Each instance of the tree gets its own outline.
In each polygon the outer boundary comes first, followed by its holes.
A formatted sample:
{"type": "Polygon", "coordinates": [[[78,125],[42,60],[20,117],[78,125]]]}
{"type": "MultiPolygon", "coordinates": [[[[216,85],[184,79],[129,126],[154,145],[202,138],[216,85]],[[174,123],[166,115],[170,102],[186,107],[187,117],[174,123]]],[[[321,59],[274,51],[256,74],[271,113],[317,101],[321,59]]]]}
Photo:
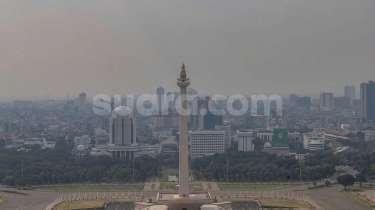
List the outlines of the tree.
{"type": "Polygon", "coordinates": [[[361,187],[362,187],[362,183],[367,182],[366,177],[362,174],[360,173],[356,175],[356,181],[359,182],[360,186],[361,187]]]}
{"type": "Polygon", "coordinates": [[[344,186],[344,187],[346,191],[346,187],[351,186],[355,183],[355,179],[352,175],[348,174],[343,175],[338,177],[337,178],[338,183],[344,186]]]}
{"type": "Polygon", "coordinates": [[[356,133],[356,135],[360,140],[364,140],[365,138],[365,133],[359,131],[359,132],[356,133]]]}
{"type": "Polygon", "coordinates": [[[2,182],[7,185],[10,186],[15,186],[15,180],[12,176],[8,176],[4,178],[2,182]]]}
{"type": "Polygon", "coordinates": [[[255,151],[259,151],[262,150],[262,149],[264,145],[264,141],[258,137],[257,137],[251,142],[255,145],[254,146],[255,151]]]}
{"type": "Polygon", "coordinates": [[[0,149],[3,149],[5,146],[5,139],[0,139],[0,149]]]}

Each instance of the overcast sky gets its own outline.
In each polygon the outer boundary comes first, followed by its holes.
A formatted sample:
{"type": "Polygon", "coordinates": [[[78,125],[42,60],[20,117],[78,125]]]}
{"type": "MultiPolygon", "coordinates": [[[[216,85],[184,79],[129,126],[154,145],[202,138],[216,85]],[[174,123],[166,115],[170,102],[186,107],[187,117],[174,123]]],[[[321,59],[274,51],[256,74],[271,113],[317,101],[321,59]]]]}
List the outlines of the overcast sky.
{"type": "Polygon", "coordinates": [[[100,93],[113,94],[130,94],[155,93],[155,89],[160,85],[171,91],[177,90],[176,78],[184,61],[192,86],[202,94],[291,94],[317,94],[323,91],[332,92],[336,95],[343,95],[344,85],[356,85],[358,93],[360,83],[375,78],[375,0],[256,0],[195,0],[151,0],[147,1],[139,0],[128,1],[102,0],[26,1],[2,0],[0,6],[0,100],[45,98],[49,92],[50,98],[63,99],[68,92],[71,98],[77,97],[80,92],[85,92],[90,96],[100,93]]]}

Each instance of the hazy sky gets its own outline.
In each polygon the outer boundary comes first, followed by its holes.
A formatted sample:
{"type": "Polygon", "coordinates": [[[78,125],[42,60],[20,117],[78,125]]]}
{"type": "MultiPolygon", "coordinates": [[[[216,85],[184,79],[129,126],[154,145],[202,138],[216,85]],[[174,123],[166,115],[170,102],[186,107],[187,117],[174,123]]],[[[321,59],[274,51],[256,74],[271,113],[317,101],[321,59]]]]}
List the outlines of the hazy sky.
{"type": "Polygon", "coordinates": [[[177,90],[176,81],[183,61],[191,81],[191,86],[203,94],[226,94],[237,93],[246,95],[280,93],[315,94],[324,91],[342,95],[345,84],[356,85],[358,92],[360,83],[375,78],[375,0],[256,0],[195,0],[156,0],[143,1],[139,0],[116,0],[26,1],[2,0],[0,6],[0,100],[45,98],[49,92],[50,98],[63,99],[68,91],[71,98],[77,97],[79,92],[85,92],[91,96],[99,93],[116,94],[128,94],[155,93],[156,88],[160,85],[171,91],[177,90]]]}

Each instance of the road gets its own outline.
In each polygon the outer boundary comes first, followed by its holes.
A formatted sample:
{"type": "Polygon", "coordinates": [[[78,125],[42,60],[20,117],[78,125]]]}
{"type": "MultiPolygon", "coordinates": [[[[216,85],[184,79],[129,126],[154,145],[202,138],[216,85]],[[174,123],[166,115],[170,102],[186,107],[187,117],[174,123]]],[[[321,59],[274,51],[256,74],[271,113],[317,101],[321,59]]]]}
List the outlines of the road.
{"type": "MultiPolygon", "coordinates": [[[[298,186],[279,190],[278,190],[280,194],[284,192],[285,196],[288,193],[292,194],[293,193],[302,195],[306,195],[326,210],[370,210],[372,209],[353,199],[344,193],[337,190],[343,188],[339,186],[323,188],[316,190],[306,190],[307,186],[298,186]]],[[[21,192],[30,194],[26,196],[9,194],[0,192],[0,196],[8,198],[8,203],[1,207],[2,210],[41,210],[54,201],[57,197],[67,195],[68,193],[51,192],[31,191],[25,190],[21,192]]],[[[145,198],[152,198],[152,200],[156,200],[156,195],[160,190],[143,191],[142,193],[145,198]]],[[[221,191],[218,189],[213,189],[209,192],[218,198],[222,195],[226,195],[227,191],[221,191]]],[[[240,195],[240,191],[229,191],[229,195],[240,195]]],[[[172,191],[164,190],[161,192],[174,192],[172,191]]],[[[241,191],[243,196],[247,191],[241,191]]],[[[137,195],[142,194],[137,191],[137,195]]],[[[130,194],[134,196],[134,192],[130,194]]],[[[129,193],[125,192],[126,196],[129,193]]],[[[111,193],[114,195],[115,191],[111,193]]],[[[19,190],[11,189],[17,191],[19,190]]],[[[268,190],[269,193],[271,190],[268,190]]],[[[100,196],[102,193],[99,193],[100,196]]]]}

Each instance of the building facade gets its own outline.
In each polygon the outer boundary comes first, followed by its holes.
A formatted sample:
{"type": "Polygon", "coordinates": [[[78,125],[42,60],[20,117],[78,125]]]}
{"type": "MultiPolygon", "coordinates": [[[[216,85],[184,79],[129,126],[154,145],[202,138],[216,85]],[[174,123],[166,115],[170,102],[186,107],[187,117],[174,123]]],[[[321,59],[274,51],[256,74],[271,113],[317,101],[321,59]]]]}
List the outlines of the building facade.
{"type": "Polygon", "coordinates": [[[324,93],[320,93],[320,110],[323,111],[333,111],[334,107],[334,98],[333,93],[329,93],[323,92],[324,93]]]}
{"type": "Polygon", "coordinates": [[[363,119],[375,121],[375,84],[372,80],[367,83],[361,83],[360,89],[361,109],[361,116],[363,119]]]}
{"type": "Polygon", "coordinates": [[[354,103],[353,102],[353,100],[357,99],[355,97],[355,86],[351,86],[347,85],[344,88],[345,96],[350,98],[350,104],[354,103]]]}
{"type": "Polygon", "coordinates": [[[223,153],[225,150],[225,131],[191,131],[190,134],[190,154],[191,158],[202,157],[206,155],[208,155],[216,153],[223,153]]]}
{"type": "Polygon", "coordinates": [[[238,132],[237,130],[238,147],[238,151],[246,151],[244,152],[254,151],[254,144],[252,143],[253,139],[253,134],[252,130],[239,130],[238,132]]]}
{"type": "Polygon", "coordinates": [[[325,136],[325,134],[321,132],[309,132],[311,133],[307,133],[303,134],[303,144],[305,149],[314,151],[323,150],[324,150],[325,136]]]}

